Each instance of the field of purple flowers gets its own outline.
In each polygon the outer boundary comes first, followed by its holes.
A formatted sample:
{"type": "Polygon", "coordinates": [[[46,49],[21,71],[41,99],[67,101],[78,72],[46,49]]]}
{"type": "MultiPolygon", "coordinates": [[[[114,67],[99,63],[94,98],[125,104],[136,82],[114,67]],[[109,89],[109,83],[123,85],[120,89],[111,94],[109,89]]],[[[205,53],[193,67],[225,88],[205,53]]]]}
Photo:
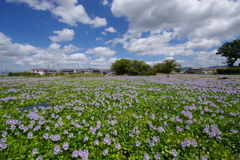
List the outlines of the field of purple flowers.
{"type": "Polygon", "coordinates": [[[122,77],[85,78],[65,79],[47,79],[43,81],[34,82],[28,81],[24,83],[0,85],[0,159],[69,159],[130,159],[162,159],[187,160],[226,159],[234,160],[240,158],[240,87],[240,81],[230,80],[217,80],[169,77],[122,77]],[[40,104],[47,102],[49,106],[35,107],[29,110],[23,110],[23,108],[40,104]]]}

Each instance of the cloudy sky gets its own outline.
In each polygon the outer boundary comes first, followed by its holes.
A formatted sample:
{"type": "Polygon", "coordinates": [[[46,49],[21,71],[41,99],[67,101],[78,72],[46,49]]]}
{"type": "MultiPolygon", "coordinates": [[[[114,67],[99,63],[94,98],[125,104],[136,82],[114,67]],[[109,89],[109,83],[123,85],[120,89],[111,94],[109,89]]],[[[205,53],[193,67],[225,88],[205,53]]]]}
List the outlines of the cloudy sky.
{"type": "Polygon", "coordinates": [[[94,67],[107,69],[118,59],[125,58],[137,60],[142,60],[152,65],[166,59],[174,59],[184,67],[190,66],[197,67],[204,67],[221,65],[226,59],[216,55],[216,50],[225,42],[240,38],[240,0],[0,0],[0,72],[7,67],[10,71],[29,71],[33,68],[53,68],[53,63],[55,69],[78,68],[94,67]]]}

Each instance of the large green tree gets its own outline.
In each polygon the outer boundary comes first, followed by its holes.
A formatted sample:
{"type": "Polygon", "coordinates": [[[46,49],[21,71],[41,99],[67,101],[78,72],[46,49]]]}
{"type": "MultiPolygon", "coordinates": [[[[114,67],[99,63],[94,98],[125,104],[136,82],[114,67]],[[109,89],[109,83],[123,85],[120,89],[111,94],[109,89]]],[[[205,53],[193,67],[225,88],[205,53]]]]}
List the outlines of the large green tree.
{"type": "Polygon", "coordinates": [[[153,68],[155,68],[159,71],[157,72],[166,73],[171,73],[169,72],[174,71],[179,70],[180,66],[181,68],[181,64],[177,63],[176,64],[176,60],[165,60],[161,63],[158,63],[153,66],[153,68]]]}
{"type": "Polygon", "coordinates": [[[227,42],[225,43],[218,49],[216,54],[219,55],[221,55],[221,57],[226,57],[227,59],[226,63],[227,63],[229,67],[233,67],[234,63],[236,62],[239,57],[240,59],[240,39],[237,39],[232,42],[227,42]]]}
{"type": "Polygon", "coordinates": [[[126,59],[119,59],[121,60],[116,60],[115,63],[114,62],[111,66],[111,70],[115,71],[117,74],[124,74],[129,73],[131,66],[132,66],[131,61],[132,60],[126,59]]]}

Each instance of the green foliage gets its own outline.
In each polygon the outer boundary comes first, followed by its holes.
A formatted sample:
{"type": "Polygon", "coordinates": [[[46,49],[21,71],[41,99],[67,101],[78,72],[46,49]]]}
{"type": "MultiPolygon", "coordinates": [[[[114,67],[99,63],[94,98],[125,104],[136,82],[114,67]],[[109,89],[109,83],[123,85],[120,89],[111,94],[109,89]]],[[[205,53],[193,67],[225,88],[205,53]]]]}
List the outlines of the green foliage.
{"type": "Polygon", "coordinates": [[[220,68],[218,68],[216,69],[218,74],[240,74],[240,67],[230,67],[228,68],[224,68],[226,69],[220,68]]]}
{"type": "Polygon", "coordinates": [[[233,67],[234,63],[240,58],[240,39],[237,39],[232,42],[227,42],[225,43],[218,49],[216,54],[219,55],[221,55],[221,57],[226,57],[227,59],[226,63],[227,63],[229,67],[233,67]]]}
{"type": "Polygon", "coordinates": [[[118,75],[125,74],[129,73],[129,71],[131,67],[131,60],[127,59],[121,59],[116,61],[114,61],[116,62],[111,65],[111,70],[115,71],[118,75]]]}
{"type": "Polygon", "coordinates": [[[119,75],[123,74],[136,75],[142,75],[142,72],[146,72],[151,70],[151,66],[147,64],[146,63],[146,62],[139,60],[134,60],[124,59],[120,59],[122,60],[117,60],[116,62],[112,64],[111,69],[112,70],[113,70],[119,75]]]}
{"type": "Polygon", "coordinates": [[[180,70],[181,64],[176,63],[176,60],[164,60],[163,63],[158,63],[153,66],[153,68],[156,68],[158,72],[163,73],[169,73],[173,71],[173,70],[177,71],[180,70]]]}
{"type": "Polygon", "coordinates": [[[10,72],[9,71],[8,76],[13,76],[13,74],[14,73],[10,72]]]}

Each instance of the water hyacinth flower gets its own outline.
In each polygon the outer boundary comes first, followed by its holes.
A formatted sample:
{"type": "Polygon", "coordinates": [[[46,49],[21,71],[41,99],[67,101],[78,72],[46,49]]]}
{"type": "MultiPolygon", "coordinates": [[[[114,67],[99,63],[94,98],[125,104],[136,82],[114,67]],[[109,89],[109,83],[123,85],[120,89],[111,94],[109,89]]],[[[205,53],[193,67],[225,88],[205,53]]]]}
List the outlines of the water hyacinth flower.
{"type": "Polygon", "coordinates": [[[160,126],[159,128],[158,126],[158,132],[161,132],[159,133],[164,132],[164,128],[160,126]]]}
{"type": "Polygon", "coordinates": [[[39,153],[37,148],[34,148],[32,151],[32,155],[38,154],[39,153]]]}
{"type": "Polygon", "coordinates": [[[83,141],[85,142],[88,141],[88,137],[84,137],[83,141]]]}
{"type": "Polygon", "coordinates": [[[141,143],[138,141],[136,141],[136,145],[137,147],[140,146],[141,143]]]}
{"type": "Polygon", "coordinates": [[[78,156],[78,151],[76,150],[75,149],[72,153],[72,158],[77,158],[78,156]]]}
{"type": "Polygon", "coordinates": [[[50,137],[52,141],[59,141],[61,137],[60,136],[59,134],[55,135],[51,135],[50,137]]]}
{"type": "Polygon", "coordinates": [[[202,156],[201,160],[207,160],[207,157],[206,156],[202,156]]]}
{"type": "Polygon", "coordinates": [[[176,149],[172,149],[172,154],[176,157],[177,156],[177,152],[176,149]]]}
{"type": "Polygon", "coordinates": [[[63,150],[67,150],[69,147],[69,146],[68,142],[65,142],[62,147],[63,147],[63,150]]]}
{"type": "Polygon", "coordinates": [[[178,126],[176,126],[176,130],[180,131],[184,131],[182,130],[184,129],[178,126]]]}
{"type": "Polygon", "coordinates": [[[99,145],[99,140],[95,140],[94,143],[94,145],[99,145]]]}
{"type": "Polygon", "coordinates": [[[60,153],[61,151],[59,145],[56,145],[54,148],[54,155],[56,155],[60,153]]]}
{"type": "Polygon", "coordinates": [[[0,142],[0,151],[2,151],[2,150],[7,148],[7,144],[3,142],[0,142]]]}
{"type": "Polygon", "coordinates": [[[103,155],[106,156],[108,153],[108,149],[106,149],[103,151],[103,155]]]}
{"type": "Polygon", "coordinates": [[[42,156],[40,156],[35,159],[37,160],[43,160],[42,156]]]}
{"type": "Polygon", "coordinates": [[[33,133],[31,132],[29,132],[27,136],[28,139],[32,139],[33,137],[33,133]]]}
{"type": "Polygon", "coordinates": [[[70,138],[73,137],[73,133],[69,133],[68,137],[70,138]]]}
{"type": "Polygon", "coordinates": [[[144,160],[149,160],[150,158],[147,152],[146,154],[145,152],[144,156],[144,160]]]}
{"type": "Polygon", "coordinates": [[[156,160],[160,160],[160,154],[158,153],[156,153],[154,157],[155,157],[156,160]]]}
{"type": "Polygon", "coordinates": [[[120,143],[116,143],[116,147],[119,151],[121,146],[120,143]]]}
{"type": "Polygon", "coordinates": [[[48,133],[46,133],[42,136],[46,139],[48,139],[48,135],[49,137],[48,133]]]}

